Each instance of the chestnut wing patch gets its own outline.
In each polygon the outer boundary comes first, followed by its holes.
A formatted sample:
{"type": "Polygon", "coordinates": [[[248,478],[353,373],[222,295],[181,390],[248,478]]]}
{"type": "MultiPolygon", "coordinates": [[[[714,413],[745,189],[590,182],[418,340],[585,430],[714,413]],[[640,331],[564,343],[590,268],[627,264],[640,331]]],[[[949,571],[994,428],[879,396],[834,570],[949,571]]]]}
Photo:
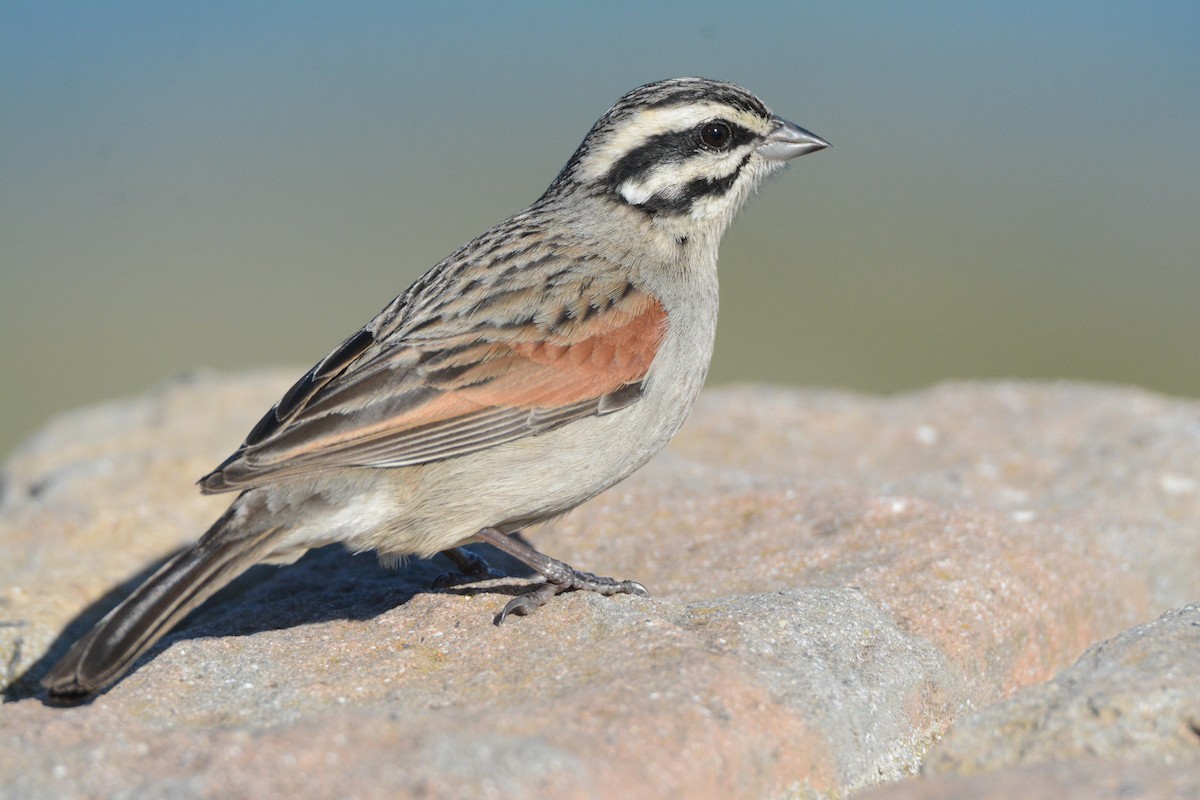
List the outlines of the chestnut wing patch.
{"type": "Polygon", "coordinates": [[[639,293],[618,305],[558,332],[531,325],[503,328],[488,338],[460,335],[407,347],[404,341],[370,352],[375,340],[354,336],[302,378],[263,419],[238,451],[200,483],[206,493],[250,488],[278,478],[343,467],[403,467],[454,457],[556,428],[579,418],[615,411],[637,401],[643,381],[665,333],[667,316],[659,301],[639,293]]]}

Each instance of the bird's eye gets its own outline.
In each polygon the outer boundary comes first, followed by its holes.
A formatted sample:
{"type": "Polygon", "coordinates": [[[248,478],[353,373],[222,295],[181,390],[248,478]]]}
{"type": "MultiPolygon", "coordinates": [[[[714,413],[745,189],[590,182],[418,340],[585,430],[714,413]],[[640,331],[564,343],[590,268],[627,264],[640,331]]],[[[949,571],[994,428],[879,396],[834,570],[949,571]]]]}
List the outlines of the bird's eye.
{"type": "Polygon", "coordinates": [[[699,132],[701,141],[707,147],[718,150],[724,149],[729,146],[732,140],[732,133],[728,124],[720,121],[707,122],[700,126],[699,132]]]}

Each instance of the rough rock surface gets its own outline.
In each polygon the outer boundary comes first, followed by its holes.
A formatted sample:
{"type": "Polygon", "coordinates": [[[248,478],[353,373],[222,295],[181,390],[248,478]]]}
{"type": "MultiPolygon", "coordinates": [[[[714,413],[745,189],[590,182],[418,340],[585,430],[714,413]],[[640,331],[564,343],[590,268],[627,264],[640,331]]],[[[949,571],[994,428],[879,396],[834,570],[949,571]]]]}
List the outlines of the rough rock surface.
{"type": "MultiPolygon", "coordinates": [[[[230,498],[200,496],[191,482],[229,453],[292,375],[182,378],[140,398],[68,414],[31,439],[7,462],[0,487],[0,662],[0,797],[344,796],[349,797],[800,797],[833,795],[916,774],[932,744],[957,720],[963,732],[992,705],[1055,675],[1093,644],[1200,596],[1200,405],[1128,389],[1066,384],[951,385],[893,398],[760,388],[708,391],[684,431],[666,452],[629,480],[555,524],[526,534],[541,549],[583,568],[644,581],[653,598],[566,595],[532,616],[493,626],[491,617],[527,578],[497,557],[516,577],[443,592],[427,588],[446,563],[414,562],[395,572],[330,547],[286,568],[257,567],[207,604],[142,660],[137,670],[90,704],[59,709],[43,704],[35,685],[52,660],[138,580],[217,517],[230,498]]],[[[1194,679],[1148,685],[1132,663],[1126,684],[1101,666],[1084,675],[1130,710],[1195,691],[1194,679]]],[[[933,791],[958,781],[1024,781],[1046,786],[1068,768],[1101,781],[1101,772],[1067,764],[1007,768],[990,776],[910,780],[875,792],[933,791]]],[[[1024,761],[957,731],[937,750],[936,763],[987,768],[1024,761]]],[[[1163,733],[1126,767],[1127,747],[1103,763],[1158,778],[1175,742],[1163,733]]],[[[1195,670],[1195,642],[1182,633],[1156,649],[1149,670],[1195,670]]],[[[1082,752],[1068,737],[1039,745],[1039,758],[1075,758],[1082,752]]],[[[1051,684],[1030,691],[1083,715],[1070,693],[1051,684]]]]}
{"type": "Polygon", "coordinates": [[[1034,763],[1067,757],[1157,761],[1200,766],[1200,602],[1169,612],[1155,621],[1134,628],[1089,649],[1077,663],[1047,683],[1037,684],[956,724],[926,760],[925,774],[971,774],[1019,763],[1034,763]]]}
{"type": "Polygon", "coordinates": [[[1200,796],[1200,767],[1088,759],[1047,762],[1009,768],[993,773],[964,777],[940,777],[906,781],[866,791],[855,795],[856,800],[1018,800],[1194,800],[1200,796]]]}

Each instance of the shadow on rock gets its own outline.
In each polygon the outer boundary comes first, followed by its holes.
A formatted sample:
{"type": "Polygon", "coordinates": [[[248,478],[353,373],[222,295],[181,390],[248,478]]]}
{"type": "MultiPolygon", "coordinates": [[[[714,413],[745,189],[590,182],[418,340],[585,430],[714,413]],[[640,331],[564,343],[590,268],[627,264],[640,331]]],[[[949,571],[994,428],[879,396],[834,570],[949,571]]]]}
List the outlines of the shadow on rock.
{"type": "MultiPolygon", "coordinates": [[[[445,556],[409,561],[396,570],[381,566],[373,552],[352,555],[338,544],[311,551],[290,566],[255,565],[203,603],[139,659],[127,674],[132,674],[172,644],[182,640],[244,635],[336,620],[365,620],[404,604],[418,593],[429,592],[436,579],[455,569],[445,556]]],[[[42,691],[39,681],[79,638],[153,573],[180,552],[182,548],[148,565],[104,594],[77,615],[58,635],[45,654],[14,679],[4,691],[3,702],[13,702],[36,696],[42,691]]],[[[526,566],[486,544],[468,547],[505,575],[519,579],[534,575],[526,566]]],[[[492,585],[485,586],[465,585],[435,590],[444,593],[468,595],[488,593],[514,596],[525,590],[525,585],[492,585]]],[[[108,691],[112,686],[69,705],[85,705],[108,691]]]]}

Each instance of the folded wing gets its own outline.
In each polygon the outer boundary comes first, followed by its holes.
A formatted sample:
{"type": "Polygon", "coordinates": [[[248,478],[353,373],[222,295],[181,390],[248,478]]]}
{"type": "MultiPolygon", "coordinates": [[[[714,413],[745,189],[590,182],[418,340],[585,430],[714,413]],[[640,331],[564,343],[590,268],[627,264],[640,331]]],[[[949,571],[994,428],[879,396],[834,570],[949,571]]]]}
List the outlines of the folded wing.
{"type": "Polygon", "coordinates": [[[641,387],[666,330],[666,312],[655,298],[622,282],[601,294],[609,299],[538,321],[478,326],[464,330],[461,318],[441,326],[435,318],[379,338],[368,328],[349,339],[302,377],[255,427],[239,450],[200,482],[204,492],[243,490],[285,477],[344,467],[402,467],[455,457],[549,430],[584,417],[611,412],[637,401],[641,387]]]}

